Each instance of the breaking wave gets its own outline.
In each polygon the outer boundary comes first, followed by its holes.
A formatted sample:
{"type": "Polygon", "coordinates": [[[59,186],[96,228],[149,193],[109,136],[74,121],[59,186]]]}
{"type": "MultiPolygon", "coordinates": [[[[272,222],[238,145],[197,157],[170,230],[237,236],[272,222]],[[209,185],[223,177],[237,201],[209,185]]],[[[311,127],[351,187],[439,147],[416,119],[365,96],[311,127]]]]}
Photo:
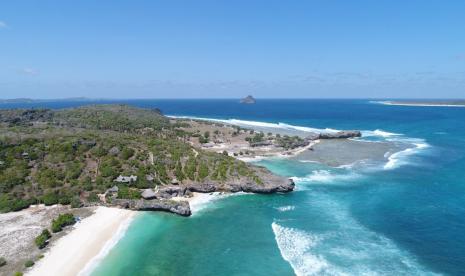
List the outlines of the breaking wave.
{"type": "Polygon", "coordinates": [[[366,130],[362,131],[362,136],[366,137],[375,136],[387,138],[386,137],[400,136],[403,134],[394,133],[385,131],[378,129],[377,129],[373,131],[369,130],[366,130]]]}
{"type": "Polygon", "coordinates": [[[330,224],[329,228],[324,227],[314,232],[284,226],[284,222],[275,221],[271,225],[277,245],[283,259],[290,264],[295,274],[299,276],[322,275],[436,275],[432,272],[427,270],[418,263],[415,257],[408,252],[400,248],[393,242],[382,235],[368,229],[353,219],[345,207],[332,200],[323,199],[321,209],[327,211],[327,219],[330,224]]]}
{"type": "Polygon", "coordinates": [[[226,193],[214,192],[212,193],[196,193],[194,197],[189,202],[192,213],[193,216],[197,215],[200,211],[205,210],[214,206],[216,206],[213,203],[217,201],[228,197],[235,196],[244,195],[249,194],[244,192],[230,193],[226,193]]]}
{"type": "Polygon", "coordinates": [[[292,228],[287,228],[273,222],[272,227],[278,247],[282,256],[292,267],[296,275],[313,275],[321,273],[329,267],[329,265],[325,259],[319,256],[314,255],[309,252],[316,243],[319,242],[317,238],[306,233],[292,228]]]}
{"type": "Polygon", "coordinates": [[[336,132],[340,130],[338,130],[329,128],[323,129],[314,128],[302,126],[298,126],[279,122],[280,123],[273,123],[257,121],[242,120],[236,119],[219,119],[198,117],[188,116],[167,116],[173,118],[185,119],[202,120],[222,123],[244,127],[256,127],[272,129],[289,130],[296,131],[313,133],[318,132],[336,132]]]}
{"type": "Polygon", "coordinates": [[[299,183],[303,183],[307,182],[314,183],[328,183],[336,181],[353,179],[361,176],[353,172],[345,173],[338,173],[332,172],[328,170],[315,170],[310,174],[306,176],[302,177],[291,177],[294,182],[299,183]]]}
{"type": "Polygon", "coordinates": [[[286,212],[291,211],[295,209],[295,206],[291,205],[287,205],[287,206],[276,207],[275,209],[276,209],[281,212],[286,212]]]}
{"type": "Polygon", "coordinates": [[[384,156],[386,156],[388,160],[384,167],[385,170],[389,170],[397,168],[403,165],[409,164],[408,159],[408,157],[417,153],[422,150],[430,147],[430,145],[426,143],[413,143],[415,147],[409,148],[406,149],[392,154],[388,153],[384,156]]]}

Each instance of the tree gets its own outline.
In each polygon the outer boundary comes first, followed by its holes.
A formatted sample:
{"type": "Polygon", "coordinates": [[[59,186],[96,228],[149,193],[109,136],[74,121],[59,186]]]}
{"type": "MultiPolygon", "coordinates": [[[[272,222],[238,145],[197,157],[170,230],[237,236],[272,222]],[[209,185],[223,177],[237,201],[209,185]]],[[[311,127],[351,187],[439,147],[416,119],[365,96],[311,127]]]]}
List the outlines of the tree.
{"type": "Polygon", "coordinates": [[[202,180],[206,178],[209,174],[209,170],[207,165],[203,162],[202,162],[199,167],[199,170],[198,175],[200,180],[202,180]]]}
{"type": "Polygon", "coordinates": [[[5,266],[7,263],[5,258],[1,257],[0,258],[0,267],[5,266]]]}
{"type": "Polygon", "coordinates": [[[42,196],[41,201],[47,206],[48,206],[60,203],[59,202],[59,197],[57,193],[55,192],[49,192],[42,196]]]}
{"type": "Polygon", "coordinates": [[[27,268],[31,267],[35,264],[34,261],[30,260],[27,260],[25,263],[25,267],[27,268]]]}
{"type": "Polygon", "coordinates": [[[67,214],[60,214],[57,219],[52,220],[52,224],[51,228],[54,233],[62,231],[63,227],[70,226],[68,225],[73,225],[76,221],[74,215],[70,213],[65,213],[67,214]]]}
{"type": "Polygon", "coordinates": [[[126,148],[128,147],[124,148],[122,152],[121,153],[121,157],[125,160],[127,160],[133,156],[135,152],[132,148],[126,148]]]}
{"type": "Polygon", "coordinates": [[[179,160],[176,165],[175,170],[175,175],[178,180],[181,181],[185,179],[185,176],[182,170],[182,165],[180,160],[179,160]]]}
{"type": "Polygon", "coordinates": [[[39,249],[41,249],[45,247],[48,243],[48,241],[51,237],[51,236],[50,232],[46,229],[44,229],[39,236],[36,237],[35,242],[35,243],[39,249]]]}
{"type": "Polygon", "coordinates": [[[117,197],[119,199],[139,199],[141,198],[141,194],[139,190],[137,189],[132,189],[125,186],[119,186],[117,197]]]}

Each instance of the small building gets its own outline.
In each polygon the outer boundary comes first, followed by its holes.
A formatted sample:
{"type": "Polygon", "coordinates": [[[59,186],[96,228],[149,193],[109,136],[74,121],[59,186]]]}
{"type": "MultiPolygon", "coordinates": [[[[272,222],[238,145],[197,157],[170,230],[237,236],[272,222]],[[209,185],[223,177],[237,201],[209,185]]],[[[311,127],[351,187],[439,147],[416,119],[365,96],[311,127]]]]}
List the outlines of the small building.
{"type": "Polygon", "coordinates": [[[147,200],[148,200],[156,198],[156,193],[151,189],[146,189],[142,192],[141,197],[147,200]]]}
{"type": "Polygon", "coordinates": [[[113,181],[121,183],[127,183],[136,182],[137,180],[137,176],[132,175],[128,176],[124,176],[120,175],[113,181]]]}
{"type": "Polygon", "coordinates": [[[154,177],[151,175],[146,175],[146,180],[150,182],[153,182],[154,181],[154,177]]]}
{"type": "Polygon", "coordinates": [[[176,185],[180,184],[179,183],[179,181],[175,178],[173,178],[171,182],[171,184],[176,185]]]}

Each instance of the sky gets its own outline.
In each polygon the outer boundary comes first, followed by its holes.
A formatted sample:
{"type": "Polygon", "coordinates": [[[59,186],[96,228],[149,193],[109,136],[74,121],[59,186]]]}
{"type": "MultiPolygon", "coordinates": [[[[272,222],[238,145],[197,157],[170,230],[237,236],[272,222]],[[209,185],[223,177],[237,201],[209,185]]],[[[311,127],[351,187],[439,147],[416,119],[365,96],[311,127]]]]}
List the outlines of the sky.
{"type": "Polygon", "coordinates": [[[1,0],[0,5],[0,98],[55,98],[78,97],[103,98],[239,98],[249,94],[259,98],[465,98],[465,1],[399,0],[382,1],[334,0],[308,1],[242,0],[227,1],[217,0],[168,0],[164,1],[148,0],[76,0],[1,0]]]}

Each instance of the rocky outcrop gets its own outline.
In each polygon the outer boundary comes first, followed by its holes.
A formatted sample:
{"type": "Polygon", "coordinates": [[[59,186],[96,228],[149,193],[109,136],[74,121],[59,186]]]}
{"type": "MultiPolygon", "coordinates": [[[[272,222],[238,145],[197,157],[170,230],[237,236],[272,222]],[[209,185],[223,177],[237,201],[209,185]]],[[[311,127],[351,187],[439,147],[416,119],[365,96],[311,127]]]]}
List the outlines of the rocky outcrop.
{"type": "Polygon", "coordinates": [[[291,179],[288,179],[287,181],[278,185],[262,185],[250,182],[240,183],[241,182],[227,184],[222,187],[223,191],[234,192],[240,192],[259,193],[263,194],[280,193],[286,193],[294,190],[295,184],[291,179]]]}
{"type": "Polygon", "coordinates": [[[240,103],[245,104],[255,104],[256,102],[256,101],[253,96],[249,95],[248,96],[240,100],[240,103]]]}
{"type": "Polygon", "coordinates": [[[144,199],[135,200],[127,199],[115,199],[112,201],[112,205],[118,206],[122,208],[139,211],[164,211],[174,213],[183,216],[190,216],[191,212],[189,204],[187,201],[178,201],[163,199],[144,200],[144,199]]]}
{"type": "Polygon", "coordinates": [[[261,183],[257,183],[249,180],[239,180],[220,183],[191,183],[186,185],[187,190],[191,192],[209,193],[214,192],[233,192],[231,193],[239,192],[260,193],[264,194],[279,193],[285,193],[293,191],[295,185],[292,179],[289,179],[271,174],[267,169],[260,167],[256,167],[255,169],[257,176],[261,179],[261,183]]]}
{"type": "Polygon", "coordinates": [[[155,199],[148,200],[144,199],[132,200],[134,199],[113,199],[110,205],[117,206],[123,208],[140,211],[164,211],[174,213],[183,216],[191,216],[190,204],[186,201],[170,200],[174,197],[179,197],[190,196],[192,192],[203,193],[221,192],[232,193],[241,192],[266,194],[277,193],[287,193],[293,191],[295,185],[293,180],[271,174],[266,168],[256,166],[254,168],[256,176],[260,179],[259,183],[250,180],[242,179],[238,179],[233,181],[219,182],[212,181],[210,182],[196,182],[186,183],[179,185],[170,185],[164,186],[153,193],[150,193],[150,198],[155,197],[155,199]]]}
{"type": "Polygon", "coordinates": [[[169,185],[170,186],[165,186],[159,189],[158,190],[156,193],[156,197],[159,198],[166,198],[164,199],[180,196],[184,196],[186,193],[186,187],[169,185]]]}

